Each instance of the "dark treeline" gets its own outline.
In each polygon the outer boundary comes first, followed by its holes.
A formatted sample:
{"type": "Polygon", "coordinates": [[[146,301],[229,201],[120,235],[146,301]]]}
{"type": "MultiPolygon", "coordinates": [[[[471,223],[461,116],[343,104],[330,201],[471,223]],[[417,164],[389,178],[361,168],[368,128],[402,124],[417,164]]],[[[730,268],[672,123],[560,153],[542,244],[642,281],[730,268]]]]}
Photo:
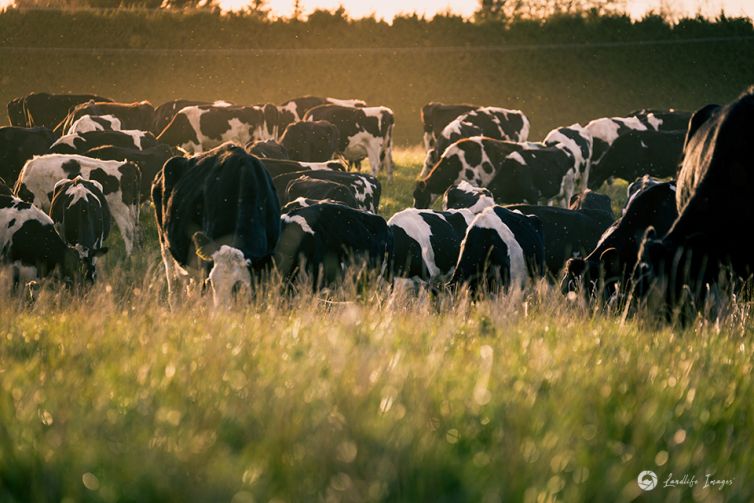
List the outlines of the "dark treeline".
{"type": "Polygon", "coordinates": [[[156,104],[174,98],[210,100],[223,99],[238,103],[280,102],[291,97],[310,94],[359,99],[391,107],[396,113],[396,141],[402,144],[418,144],[422,133],[418,117],[420,106],[429,101],[466,102],[525,110],[532,123],[532,140],[541,139],[551,128],[603,116],[624,114],[643,107],[669,107],[693,109],[710,102],[728,102],[754,81],[754,32],[750,20],[721,18],[712,22],[698,17],[671,24],[656,15],[634,23],[626,16],[558,15],[541,21],[473,22],[452,16],[439,16],[429,20],[411,16],[396,18],[392,25],[372,19],[349,20],[342,12],[317,12],[306,20],[268,20],[255,15],[218,15],[211,12],[80,11],[12,10],[0,14],[0,103],[33,91],[95,93],[126,101],[147,99],[156,104]],[[241,49],[235,52],[191,52],[186,49],[241,49]],[[243,49],[295,49],[290,51],[247,51],[243,49]],[[319,48],[349,49],[330,51],[296,50],[319,48]]]}

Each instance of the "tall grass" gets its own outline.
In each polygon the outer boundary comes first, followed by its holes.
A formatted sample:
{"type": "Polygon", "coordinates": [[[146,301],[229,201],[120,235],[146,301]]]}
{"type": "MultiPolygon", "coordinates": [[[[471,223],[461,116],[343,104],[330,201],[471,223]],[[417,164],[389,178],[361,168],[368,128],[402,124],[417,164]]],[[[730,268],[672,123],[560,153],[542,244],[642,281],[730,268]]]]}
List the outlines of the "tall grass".
{"type": "MultiPolygon", "coordinates": [[[[3,290],[0,299],[0,501],[419,501],[630,501],[639,497],[659,501],[750,501],[754,499],[753,328],[746,304],[738,304],[725,319],[698,322],[685,328],[657,326],[637,316],[623,322],[576,299],[568,300],[543,280],[522,291],[473,300],[464,291],[434,295],[394,290],[375,278],[366,286],[349,281],[332,291],[282,296],[273,283],[226,310],[211,309],[211,299],[195,294],[170,310],[165,300],[164,280],[149,213],[145,212],[145,249],[126,261],[114,241],[99,284],[83,295],[45,286],[33,306],[3,290]],[[701,482],[693,487],[661,488],[642,495],[635,478],[643,470],[655,470],[661,479],[694,475],[701,482]],[[734,481],[722,490],[703,487],[706,475],[734,481]]],[[[411,175],[418,170],[418,155],[399,151],[396,181],[384,187],[386,214],[409,204],[411,175]]]]}

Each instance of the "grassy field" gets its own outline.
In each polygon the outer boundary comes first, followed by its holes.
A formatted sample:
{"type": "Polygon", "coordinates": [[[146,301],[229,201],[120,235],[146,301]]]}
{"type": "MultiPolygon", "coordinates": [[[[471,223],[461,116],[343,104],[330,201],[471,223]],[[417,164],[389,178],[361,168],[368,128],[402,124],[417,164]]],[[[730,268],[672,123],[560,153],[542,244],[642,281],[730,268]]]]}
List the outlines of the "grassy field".
{"type": "MultiPolygon", "coordinates": [[[[752,501],[754,497],[754,428],[752,323],[748,304],[735,304],[731,314],[715,322],[699,321],[686,328],[656,326],[640,316],[624,321],[563,297],[543,281],[522,292],[472,301],[466,294],[412,297],[375,281],[366,288],[348,284],[333,292],[283,297],[271,286],[249,302],[226,311],[212,311],[209,298],[192,298],[171,312],[164,300],[164,280],[149,210],[144,212],[146,246],[137,257],[125,261],[116,241],[99,283],[83,297],[45,287],[33,308],[1,292],[0,314],[0,501],[229,501],[233,502],[360,501],[752,501]],[[644,470],[654,470],[661,483],[652,492],[641,492],[635,478],[644,470]],[[698,483],[667,489],[663,482],[686,475],[698,483]],[[704,485],[709,479],[733,481],[721,487],[704,485]]],[[[397,180],[383,187],[383,213],[387,216],[408,205],[419,158],[416,151],[397,152],[397,180]]]]}

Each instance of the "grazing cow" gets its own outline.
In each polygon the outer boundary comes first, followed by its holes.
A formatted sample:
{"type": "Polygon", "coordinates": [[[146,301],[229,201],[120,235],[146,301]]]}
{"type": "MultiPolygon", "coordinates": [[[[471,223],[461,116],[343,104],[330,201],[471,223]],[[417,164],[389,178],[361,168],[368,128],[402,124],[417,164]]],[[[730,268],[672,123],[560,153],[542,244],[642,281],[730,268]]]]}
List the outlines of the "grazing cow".
{"type": "Polygon", "coordinates": [[[304,121],[327,121],[335,125],[339,132],[340,137],[338,151],[350,162],[357,162],[365,158],[369,159],[373,175],[376,176],[380,169],[386,168],[389,180],[392,176],[393,165],[392,158],[392,132],[394,124],[393,112],[388,107],[371,107],[355,108],[329,104],[318,106],[309,110],[304,117],[304,121]]]}
{"type": "Polygon", "coordinates": [[[7,106],[7,110],[9,121],[11,126],[20,127],[27,127],[26,118],[23,103],[23,98],[15,98],[8,102],[7,106]]]}
{"type": "Polygon", "coordinates": [[[463,104],[445,104],[434,102],[430,102],[423,106],[420,113],[420,119],[423,125],[424,135],[423,139],[425,150],[429,150],[434,147],[436,140],[436,135],[440,133],[447,125],[461,115],[473,110],[481,108],[475,105],[463,104]]]}
{"type": "Polygon", "coordinates": [[[273,183],[280,199],[287,200],[286,192],[289,182],[302,176],[307,176],[308,178],[334,182],[347,187],[351,190],[357,203],[357,208],[372,213],[377,213],[381,195],[381,184],[375,177],[366,174],[335,171],[328,169],[311,169],[302,171],[285,173],[273,177],[273,183]]]}
{"type": "Polygon", "coordinates": [[[545,265],[553,278],[558,278],[563,267],[568,259],[588,254],[595,246],[603,233],[613,222],[612,212],[606,212],[602,210],[586,209],[573,210],[558,207],[517,204],[505,207],[513,211],[519,211],[525,215],[535,215],[542,223],[545,260],[545,265]]]}
{"type": "Polygon", "coordinates": [[[675,306],[682,303],[686,294],[693,301],[704,301],[706,288],[717,286],[721,275],[730,273],[735,281],[749,278],[754,268],[754,249],[748,240],[741,238],[742,226],[754,219],[754,205],[751,198],[754,186],[751,168],[754,159],[749,142],[754,135],[754,85],[746,91],[736,100],[721,108],[706,107],[696,112],[690,120],[683,160],[677,182],[676,205],[679,215],[665,236],[651,233],[642,245],[639,262],[634,272],[634,292],[640,299],[649,295],[648,302],[657,301],[666,306],[675,306]]]}
{"type": "Polygon", "coordinates": [[[19,286],[43,277],[56,276],[66,281],[75,281],[81,278],[83,268],[78,253],[67,245],[55,230],[52,219],[40,209],[11,195],[0,194],[0,264],[10,265],[13,270],[13,291],[19,286]]]}
{"type": "Polygon", "coordinates": [[[299,273],[306,272],[310,277],[314,288],[330,285],[342,277],[347,266],[352,264],[358,266],[364,263],[371,268],[379,268],[388,261],[392,250],[392,236],[389,227],[382,217],[338,204],[329,204],[325,203],[305,207],[291,211],[281,217],[282,231],[275,252],[275,263],[286,283],[295,280],[299,273]]]}
{"type": "Polygon", "coordinates": [[[316,204],[341,204],[336,201],[327,199],[317,200],[303,197],[299,197],[282,206],[281,210],[281,214],[285,214],[298,209],[307,207],[312,206],[316,204]]]}
{"type": "Polygon", "coordinates": [[[458,184],[462,181],[467,181],[472,185],[484,187],[493,179],[497,165],[501,165],[508,156],[525,148],[522,144],[478,136],[459,140],[446,149],[439,160],[426,177],[417,180],[413,195],[415,208],[429,208],[436,196],[444,193],[450,186],[458,184]]]}
{"type": "Polygon", "coordinates": [[[583,284],[587,295],[592,296],[601,291],[607,299],[627,286],[628,279],[636,263],[642,238],[651,226],[660,235],[664,236],[678,215],[675,204],[676,190],[674,183],[666,182],[649,187],[635,195],[629,202],[621,218],[616,221],[604,232],[591,252],[583,258],[573,258],[567,262],[561,286],[564,292],[575,291],[583,284]]]}
{"type": "Polygon", "coordinates": [[[468,226],[474,218],[474,213],[467,209],[451,210],[442,212],[409,208],[395,214],[388,222],[393,234],[392,270],[394,275],[424,280],[442,280],[452,273],[458,259],[459,251],[468,226]]]}
{"type": "Polygon", "coordinates": [[[524,215],[499,206],[487,208],[475,216],[468,227],[462,243],[457,263],[450,281],[451,285],[467,284],[473,292],[491,290],[524,287],[531,277],[544,273],[544,246],[542,234],[542,224],[537,217],[524,215]]]}
{"type": "Polygon", "coordinates": [[[586,190],[572,196],[569,209],[574,210],[586,209],[593,210],[599,210],[609,215],[611,219],[614,219],[612,207],[612,202],[609,196],[595,192],[587,188],[586,190]]]}
{"type": "Polygon", "coordinates": [[[610,178],[619,178],[630,181],[645,173],[658,178],[674,178],[679,166],[683,150],[685,131],[647,131],[630,131],[616,138],[598,162],[592,165],[589,182],[590,188],[597,188],[610,178]]]}
{"type": "Polygon", "coordinates": [[[515,142],[525,142],[528,138],[530,126],[529,120],[521,111],[492,107],[483,107],[466,113],[456,118],[445,127],[437,137],[435,146],[427,152],[423,169],[420,176],[425,176],[439,160],[448,147],[459,140],[477,136],[482,136],[500,140],[507,140],[515,142]]]}
{"type": "Polygon", "coordinates": [[[564,132],[574,132],[573,136],[580,137],[584,142],[585,149],[580,148],[575,142],[559,143],[551,139],[551,144],[529,143],[523,144],[521,149],[508,155],[496,168],[494,176],[486,185],[498,203],[515,203],[524,201],[535,204],[541,200],[567,207],[574,193],[586,188],[586,180],[588,176],[588,158],[581,155],[588,150],[588,136],[578,136],[580,126],[575,125],[567,128],[560,128],[556,131],[561,138],[566,139],[564,132]]]}
{"type": "Polygon", "coordinates": [[[13,184],[17,178],[25,162],[37,155],[46,154],[56,138],[51,130],[43,127],[29,128],[11,126],[9,127],[0,127],[0,177],[4,178],[8,183],[13,184]]]}
{"type": "Polygon", "coordinates": [[[23,123],[12,122],[12,125],[26,127],[45,127],[53,131],[67,115],[70,109],[75,106],[92,100],[99,102],[107,102],[112,100],[99,96],[86,94],[82,95],[38,93],[32,93],[14,101],[12,120],[18,121],[20,117],[17,109],[21,108],[24,118],[23,123]]]}
{"type": "Polygon", "coordinates": [[[114,116],[119,119],[123,130],[128,130],[151,131],[154,115],[154,107],[147,101],[136,102],[132,103],[102,102],[89,101],[77,105],[71,109],[63,121],[55,127],[55,130],[61,133],[69,130],[74,122],[85,115],[96,116],[114,116]]]}
{"type": "Polygon", "coordinates": [[[365,107],[367,103],[362,100],[356,99],[341,99],[325,97],[303,96],[304,97],[295,98],[287,101],[278,107],[280,131],[283,131],[289,124],[303,120],[306,113],[311,109],[320,105],[331,104],[348,107],[365,107]]]}
{"type": "Polygon", "coordinates": [[[109,208],[100,183],[94,180],[86,180],[78,176],[72,180],[67,179],[59,181],[54,188],[49,214],[53,221],[56,230],[68,245],[76,250],[86,267],[86,279],[92,281],[96,280],[96,258],[104,254],[109,250],[103,245],[109,234],[111,218],[109,208]]]}
{"type": "Polygon", "coordinates": [[[123,161],[108,161],[77,155],[49,154],[34,158],[26,163],[21,172],[14,188],[14,193],[23,200],[33,203],[44,211],[49,211],[55,185],[61,180],[70,179],[80,176],[84,179],[97,181],[101,185],[111,213],[124,241],[126,253],[130,255],[137,238],[139,215],[139,191],[141,180],[140,170],[135,164],[123,161]]]}
{"type": "Polygon", "coordinates": [[[290,160],[290,156],[286,148],[275,140],[268,140],[264,141],[256,141],[247,143],[245,148],[247,152],[260,158],[290,160]]]}
{"type": "Polygon", "coordinates": [[[84,133],[92,131],[118,131],[123,129],[120,119],[119,119],[113,115],[104,115],[100,116],[84,115],[71,124],[70,128],[64,132],[65,135],[70,135],[78,133],[84,133]]]}
{"type": "Polygon", "coordinates": [[[671,109],[643,109],[631,112],[628,116],[636,117],[646,125],[656,131],[667,131],[686,130],[692,114],[690,112],[671,109]]]}
{"type": "Polygon", "coordinates": [[[328,171],[345,171],[345,165],[340,161],[329,161],[321,163],[311,163],[281,159],[260,158],[265,168],[269,172],[270,176],[274,178],[280,175],[298,172],[323,170],[328,171]]]}
{"type": "MultiPolygon", "coordinates": [[[[184,108],[191,106],[204,105],[210,105],[211,102],[191,100],[179,99],[166,102],[156,107],[153,116],[153,122],[151,127],[149,130],[158,136],[172,120],[177,113],[184,108]]],[[[222,106],[223,102],[215,102],[215,106],[222,106]]]]}
{"type": "Polygon", "coordinates": [[[355,197],[353,190],[348,186],[336,181],[317,179],[304,175],[289,182],[286,189],[286,198],[280,201],[283,205],[302,197],[306,199],[317,200],[331,200],[339,204],[358,209],[363,209],[355,197]]]}
{"type": "Polygon", "coordinates": [[[443,196],[443,208],[445,211],[453,209],[467,209],[475,214],[480,212],[486,208],[495,205],[495,202],[491,192],[485,188],[474,186],[464,180],[457,185],[453,185],[447,189],[443,196]]]}
{"type": "Polygon", "coordinates": [[[157,137],[158,141],[180,148],[188,153],[201,153],[227,142],[233,142],[244,145],[251,141],[275,139],[274,125],[267,122],[265,107],[253,106],[231,106],[197,105],[183,108],[176,114],[172,120],[157,137]]]}
{"type": "Polygon", "coordinates": [[[175,157],[168,161],[153,182],[152,195],[163,261],[165,266],[170,297],[175,296],[177,275],[188,275],[187,269],[202,266],[212,287],[214,306],[227,305],[237,285],[251,287],[251,271],[257,271],[269,266],[280,232],[280,206],[269,175],[258,158],[250,155],[239,146],[228,143],[190,158],[175,157]]]}
{"type": "Polygon", "coordinates": [[[160,143],[142,150],[130,148],[108,145],[92,148],[82,153],[88,157],[105,160],[122,161],[128,161],[138,166],[141,173],[140,200],[144,202],[148,201],[150,196],[151,185],[154,178],[160,171],[167,160],[179,154],[178,150],[160,143]]]}
{"type": "Polygon", "coordinates": [[[280,138],[280,144],[288,153],[290,159],[301,161],[316,162],[322,162],[332,159],[334,154],[339,151],[340,133],[335,125],[327,121],[314,121],[310,122],[299,122],[288,125],[280,138]]]}
{"type": "Polygon", "coordinates": [[[624,215],[632,200],[639,194],[647,189],[664,182],[663,181],[645,174],[641,177],[637,178],[627,186],[627,201],[623,211],[624,215]]]}
{"type": "Polygon", "coordinates": [[[82,154],[87,151],[101,146],[110,145],[125,148],[141,150],[153,147],[159,143],[151,133],[137,130],[120,130],[118,131],[94,131],[64,135],[55,141],[49,148],[49,153],[68,154],[82,154]]]}

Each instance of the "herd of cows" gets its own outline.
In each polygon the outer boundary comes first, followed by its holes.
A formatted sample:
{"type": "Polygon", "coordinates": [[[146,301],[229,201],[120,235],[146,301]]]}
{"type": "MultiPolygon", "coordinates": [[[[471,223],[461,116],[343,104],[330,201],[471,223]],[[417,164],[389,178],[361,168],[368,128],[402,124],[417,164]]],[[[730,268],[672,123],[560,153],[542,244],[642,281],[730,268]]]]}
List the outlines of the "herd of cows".
{"type": "Polygon", "coordinates": [[[97,258],[108,251],[104,245],[112,222],[118,227],[128,255],[140,250],[139,215],[142,204],[152,202],[171,299],[196,278],[211,288],[215,305],[227,305],[239,287],[253,288],[254,279],[276,269],[287,285],[304,275],[316,288],[340,281],[348,265],[358,263],[396,283],[407,281],[441,287],[468,285],[474,293],[520,286],[541,275],[559,282],[564,292],[581,291],[594,300],[648,299],[670,307],[682,301],[701,301],[721,279],[748,280],[754,257],[741,228],[753,215],[754,156],[746,139],[754,139],[754,87],[726,106],[708,105],[692,114],[673,110],[647,110],[554,129],[540,142],[529,142],[530,121],[522,111],[493,107],[430,103],[421,110],[427,156],[414,189],[414,205],[385,220],[379,213],[381,186],[376,174],[382,169],[392,178],[393,111],[361,101],[306,96],[275,105],[240,106],[224,102],[171,101],[155,108],[149,102],[119,103],[100,96],[34,93],[8,103],[11,126],[0,128],[0,263],[12,269],[13,289],[48,275],[69,283],[96,281],[97,258]],[[594,191],[612,177],[630,181],[628,203],[616,220],[609,197],[594,191]],[[373,174],[348,170],[368,158],[373,174]],[[427,209],[441,196],[443,210],[427,209]]]}

